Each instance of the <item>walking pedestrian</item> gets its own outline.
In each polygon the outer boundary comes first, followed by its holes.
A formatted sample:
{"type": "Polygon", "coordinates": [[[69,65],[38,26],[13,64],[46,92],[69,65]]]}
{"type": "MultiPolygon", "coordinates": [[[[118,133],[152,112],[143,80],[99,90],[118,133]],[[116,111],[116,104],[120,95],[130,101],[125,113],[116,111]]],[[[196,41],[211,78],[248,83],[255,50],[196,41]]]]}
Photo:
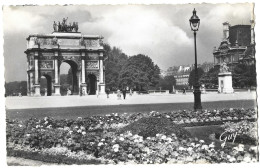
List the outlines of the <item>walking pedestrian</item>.
{"type": "Polygon", "coordinates": [[[99,90],[96,90],[97,99],[99,96],[99,90]]]}
{"type": "Polygon", "coordinates": [[[183,88],[183,94],[186,94],[186,90],[187,89],[183,88]]]}
{"type": "Polygon", "coordinates": [[[125,99],[126,95],[126,91],[125,87],[122,91],[124,99],[125,99]]]}
{"type": "Polygon", "coordinates": [[[131,97],[132,95],[132,89],[130,87],[129,94],[131,97]]]}
{"type": "Polygon", "coordinates": [[[109,94],[110,90],[108,89],[106,89],[107,98],[109,98],[109,94]]]}
{"type": "Polygon", "coordinates": [[[118,88],[117,93],[117,99],[120,100],[121,100],[121,92],[118,88]]]}

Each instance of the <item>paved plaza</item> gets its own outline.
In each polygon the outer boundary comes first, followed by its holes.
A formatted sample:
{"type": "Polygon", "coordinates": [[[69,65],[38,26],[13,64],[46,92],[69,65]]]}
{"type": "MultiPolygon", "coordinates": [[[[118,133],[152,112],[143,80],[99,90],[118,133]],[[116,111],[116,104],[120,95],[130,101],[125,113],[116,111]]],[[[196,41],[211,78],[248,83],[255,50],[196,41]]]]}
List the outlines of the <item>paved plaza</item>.
{"type": "MultiPolygon", "coordinates": [[[[6,97],[6,110],[17,109],[25,109],[44,108],[67,107],[93,106],[119,105],[150,104],[176,103],[190,103],[194,102],[194,97],[192,93],[183,94],[181,93],[178,94],[164,94],[134,95],[131,96],[127,95],[125,101],[124,99],[118,100],[116,94],[110,94],[108,99],[105,95],[100,95],[97,97],[96,95],[86,96],[53,96],[31,97],[6,97]]],[[[256,92],[239,92],[231,94],[220,94],[213,92],[208,93],[201,95],[202,102],[226,101],[247,100],[256,100],[256,92]]]]}

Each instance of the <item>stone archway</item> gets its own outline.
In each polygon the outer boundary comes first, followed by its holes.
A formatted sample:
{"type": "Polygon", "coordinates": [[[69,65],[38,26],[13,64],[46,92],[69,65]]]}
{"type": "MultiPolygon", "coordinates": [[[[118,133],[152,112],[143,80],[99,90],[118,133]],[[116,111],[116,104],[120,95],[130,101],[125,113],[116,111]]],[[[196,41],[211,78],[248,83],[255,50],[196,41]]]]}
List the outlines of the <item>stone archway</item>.
{"type": "Polygon", "coordinates": [[[45,74],[41,76],[44,77],[45,77],[46,81],[46,84],[43,86],[42,86],[43,84],[41,79],[40,82],[41,87],[43,87],[44,90],[42,90],[43,94],[43,95],[47,96],[51,96],[52,94],[52,80],[51,76],[45,74]]]}
{"type": "Polygon", "coordinates": [[[96,35],[85,35],[78,32],[54,32],[51,34],[36,34],[30,35],[27,39],[27,48],[25,52],[27,59],[27,84],[28,90],[27,94],[31,96],[41,96],[40,89],[39,79],[44,73],[48,73],[52,80],[52,90],[53,96],[60,96],[62,91],[66,92],[65,88],[69,87],[69,85],[64,86],[64,88],[61,88],[60,73],[60,65],[65,62],[69,64],[72,70],[72,80],[71,91],[75,94],[83,93],[83,95],[86,95],[87,88],[88,74],[94,74],[94,76],[90,76],[91,86],[91,94],[95,94],[96,90],[99,90],[99,93],[105,93],[104,66],[103,67],[104,55],[104,49],[102,41],[103,37],[96,35]],[[81,89],[82,92],[78,91],[81,89]]]}
{"type": "Polygon", "coordinates": [[[88,89],[88,94],[91,95],[95,95],[96,94],[97,86],[97,79],[96,75],[92,74],[89,74],[88,77],[88,83],[87,84],[88,88],[87,91],[88,89]]]}
{"type": "MultiPolygon", "coordinates": [[[[60,68],[62,63],[66,63],[70,65],[70,70],[72,71],[68,72],[68,77],[69,75],[68,79],[71,81],[68,81],[71,86],[68,88],[71,90],[71,94],[76,94],[76,96],[79,92],[78,77],[78,67],[77,63],[72,60],[64,60],[60,63],[59,70],[59,74],[60,72],[60,68]]],[[[60,79],[59,80],[60,82],[60,79]]]]}

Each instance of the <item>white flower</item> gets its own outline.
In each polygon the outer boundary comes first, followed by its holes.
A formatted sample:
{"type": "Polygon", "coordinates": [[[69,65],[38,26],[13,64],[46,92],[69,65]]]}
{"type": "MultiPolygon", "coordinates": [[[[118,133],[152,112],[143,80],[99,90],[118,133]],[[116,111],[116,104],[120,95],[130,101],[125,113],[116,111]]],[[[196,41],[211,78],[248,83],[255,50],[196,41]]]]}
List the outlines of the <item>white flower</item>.
{"type": "Polygon", "coordinates": [[[249,151],[255,151],[253,152],[257,153],[257,146],[251,146],[249,149],[249,151]]]}
{"type": "Polygon", "coordinates": [[[179,147],[180,152],[181,151],[185,150],[185,148],[181,147],[179,147]]]}
{"type": "Polygon", "coordinates": [[[27,137],[31,136],[29,135],[31,134],[26,134],[27,137]]]}
{"type": "MultiPolygon", "coordinates": [[[[41,126],[37,125],[36,124],[36,128],[39,128],[41,126]]],[[[20,124],[19,126],[21,127],[20,124]]]]}
{"type": "Polygon", "coordinates": [[[168,115],[166,115],[166,118],[170,118],[170,116],[168,115]]]}
{"type": "Polygon", "coordinates": [[[115,116],[118,116],[118,113],[115,113],[115,116]]]}
{"type": "Polygon", "coordinates": [[[99,141],[98,146],[100,146],[104,145],[101,141],[100,143],[99,141]]]}
{"type": "Polygon", "coordinates": [[[191,147],[187,148],[187,151],[191,152],[193,149],[194,148],[191,147]]]}
{"type": "Polygon", "coordinates": [[[81,133],[83,131],[80,129],[76,132],[81,133]]]}
{"type": "Polygon", "coordinates": [[[80,127],[76,126],[73,128],[77,129],[80,127]]]}
{"type": "Polygon", "coordinates": [[[82,118],[83,117],[79,117],[77,118],[81,120],[82,118]]]}
{"type": "Polygon", "coordinates": [[[47,121],[48,117],[44,117],[44,120],[47,121]]]}
{"type": "Polygon", "coordinates": [[[124,141],[124,138],[122,137],[119,138],[120,141],[124,141]]]}
{"type": "Polygon", "coordinates": [[[206,142],[203,140],[198,141],[201,143],[202,143],[206,142]]]}
{"type": "Polygon", "coordinates": [[[166,140],[169,142],[172,142],[172,138],[168,137],[166,140]]]}
{"type": "Polygon", "coordinates": [[[84,131],[83,130],[82,135],[86,135],[86,132],[84,131]]]}
{"type": "Polygon", "coordinates": [[[52,126],[53,125],[49,125],[48,127],[47,125],[47,128],[51,128],[52,126]]]}
{"type": "Polygon", "coordinates": [[[119,148],[119,144],[114,144],[112,148],[119,148]]]}
{"type": "Polygon", "coordinates": [[[200,148],[207,150],[208,150],[209,146],[208,148],[208,145],[202,145],[202,147],[200,148]]]}
{"type": "Polygon", "coordinates": [[[80,128],[81,130],[85,130],[85,127],[81,126],[80,128]]]}
{"type": "Polygon", "coordinates": [[[239,144],[238,149],[238,151],[242,151],[240,152],[244,151],[244,145],[243,144],[239,144]]]}
{"type": "Polygon", "coordinates": [[[148,137],[145,139],[149,140],[152,138],[148,137]]]}
{"type": "Polygon", "coordinates": [[[135,139],[139,137],[136,133],[133,137],[135,139]]]}
{"type": "Polygon", "coordinates": [[[190,145],[194,147],[195,147],[195,143],[193,141],[190,145]]]}
{"type": "Polygon", "coordinates": [[[48,123],[48,121],[47,121],[43,124],[47,125],[48,123]]]}
{"type": "Polygon", "coordinates": [[[215,146],[213,141],[209,146],[210,148],[214,148],[215,146]]]}
{"type": "Polygon", "coordinates": [[[74,131],[69,131],[69,134],[72,134],[73,132],[74,131]]]}
{"type": "Polygon", "coordinates": [[[167,139],[166,138],[166,136],[164,135],[160,138],[163,140],[167,139]]]}
{"type": "Polygon", "coordinates": [[[235,162],[237,160],[233,157],[232,157],[230,158],[229,159],[230,162],[235,162]]]}
{"type": "Polygon", "coordinates": [[[101,142],[105,141],[105,139],[101,139],[101,142]]]}
{"type": "Polygon", "coordinates": [[[247,156],[248,157],[246,157],[242,160],[245,162],[250,162],[251,160],[251,158],[247,156]]]}

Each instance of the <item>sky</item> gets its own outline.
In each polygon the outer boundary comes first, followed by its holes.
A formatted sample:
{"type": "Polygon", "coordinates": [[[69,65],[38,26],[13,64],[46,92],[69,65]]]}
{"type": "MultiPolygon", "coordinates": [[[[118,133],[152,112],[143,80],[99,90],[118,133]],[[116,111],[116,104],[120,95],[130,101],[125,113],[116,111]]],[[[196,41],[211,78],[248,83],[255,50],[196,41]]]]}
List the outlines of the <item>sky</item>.
{"type": "Polygon", "coordinates": [[[5,70],[5,82],[26,80],[27,60],[24,52],[26,49],[26,38],[31,34],[37,33],[42,34],[46,33],[48,34],[53,32],[53,21],[61,21],[63,17],[68,17],[68,22],[78,22],[79,26],[79,30],[82,34],[95,35],[102,35],[104,38],[104,42],[119,48],[125,53],[130,56],[141,54],[149,56],[162,70],[166,70],[172,66],[194,64],[194,40],[193,33],[190,28],[189,20],[195,7],[201,23],[197,36],[198,63],[209,62],[213,62],[213,50],[214,46],[218,47],[222,39],[223,33],[223,27],[222,23],[228,21],[231,25],[244,24],[250,24],[251,15],[253,10],[252,4],[248,3],[241,3],[239,4],[193,4],[171,5],[91,5],[47,6],[4,6],[3,11],[4,56],[5,70]]]}

